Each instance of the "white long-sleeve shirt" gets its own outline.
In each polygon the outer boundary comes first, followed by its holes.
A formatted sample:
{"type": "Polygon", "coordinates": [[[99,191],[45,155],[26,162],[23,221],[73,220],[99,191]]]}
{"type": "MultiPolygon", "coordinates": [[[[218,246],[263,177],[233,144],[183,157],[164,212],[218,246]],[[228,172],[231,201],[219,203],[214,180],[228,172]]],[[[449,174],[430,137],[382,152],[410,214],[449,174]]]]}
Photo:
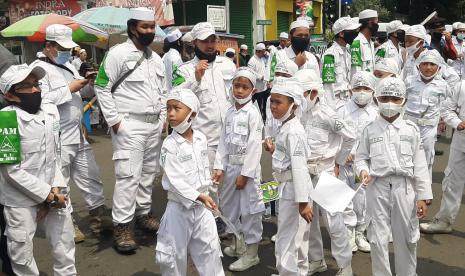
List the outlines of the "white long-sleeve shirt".
{"type": "MultiPolygon", "coordinates": [[[[443,120],[450,126],[455,129],[463,121],[465,121],[465,82],[461,81],[455,88],[455,93],[451,94],[444,102],[441,108],[441,112],[443,120]]],[[[451,148],[464,152],[465,152],[465,147],[464,149],[465,141],[465,130],[460,131],[456,130],[454,134],[452,139],[451,148]]]]}
{"type": "Polygon", "coordinates": [[[255,88],[257,89],[257,93],[263,92],[267,89],[266,86],[266,82],[264,79],[264,75],[267,69],[267,59],[264,57],[260,58],[256,55],[255,55],[253,56],[252,56],[248,63],[248,67],[250,68],[256,73],[257,79],[255,88]]]}
{"type": "Polygon", "coordinates": [[[164,64],[165,75],[165,79],[167,92],[171,91],[172,87],[173,72],[175,72],[179,66],[183,63],[182,60],[180,53],[175,49],[171,48],[163,57],[162,60],[164,64]]]}

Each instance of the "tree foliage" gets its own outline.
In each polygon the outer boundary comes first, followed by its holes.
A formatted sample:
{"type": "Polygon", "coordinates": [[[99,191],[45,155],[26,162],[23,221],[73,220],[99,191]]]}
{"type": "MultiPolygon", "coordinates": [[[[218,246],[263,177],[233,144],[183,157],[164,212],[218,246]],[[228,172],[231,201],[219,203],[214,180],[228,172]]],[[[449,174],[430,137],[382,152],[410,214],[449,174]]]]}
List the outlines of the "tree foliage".
{"type": "Polygon", "coordinates": [[[362,10],[369,9],[376,10],[378,13],[378,17],[381,23],[382,22],[388,22],[394,19],[391,11],[386,7],[386,3],[382,3],[387,1],[390,5],[392,1],[370,0],[353,0],[353,4],[351,5],[350,12],[349,12],[352,17],[354,17],[358,16],[359,12],[364,11],[362,10]]]}

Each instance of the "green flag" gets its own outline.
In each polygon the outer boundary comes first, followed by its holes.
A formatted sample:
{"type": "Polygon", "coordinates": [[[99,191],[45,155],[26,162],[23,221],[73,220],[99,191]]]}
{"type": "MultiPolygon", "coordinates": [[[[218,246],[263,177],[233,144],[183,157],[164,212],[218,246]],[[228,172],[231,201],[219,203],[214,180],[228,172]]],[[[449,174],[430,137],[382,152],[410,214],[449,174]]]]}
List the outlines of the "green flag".
{"type": "Polygon", "coordinates": [[[361,49],[360,40],[354,40],[351,46],[351,62],[352,66],[361,66],[363,65],[361,49]]]}
{"type": "Polygon", "coordinates": [[[322,75],[323,83],[335,83],[336,81],[335,64],[335,60],[334,55],[325,55],[324,58],[323,62],[322,75]]]}
{"type": "Polygon", "coordinates": [[[21,152],[20,137],[17,120],[16,111],[0,111],[0,164],[16,164],[21,162],[21,152]]]}

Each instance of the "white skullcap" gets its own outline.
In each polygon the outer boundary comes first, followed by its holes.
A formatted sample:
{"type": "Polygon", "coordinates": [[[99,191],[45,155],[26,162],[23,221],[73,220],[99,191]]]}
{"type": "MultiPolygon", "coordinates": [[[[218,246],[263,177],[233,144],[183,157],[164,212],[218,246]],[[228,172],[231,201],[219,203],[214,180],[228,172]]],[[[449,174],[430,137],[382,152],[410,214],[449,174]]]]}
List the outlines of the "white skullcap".
{"type": "Polygon", "coordinates": [[[130,18],[133,19],[144,21],[155,21],[155,15],[154,11],[149,9],[145,7],[140,7],[136,8],[132,8],[128,11],[130,11],[130,18]]]}
{"type": "Polygon", "coordinates": [[[461,23],[461,21],[458,25],[457,23],[457,29],[456,27],[457,30],[461,29],[465,29],[465,23],[461,23]]]}
{"type": "Polygon", "coordinates": [[[39,80],[45,76],[46,72],[42,67],[38,66],[29,66],[26,64],[22,64],[20,65],[12,65],[1,75],[0,80],[0,91],[6,94],[11,89],[13,85],[17,84],[25,80],[30,74],[34,74],[39,80]]]}
{"type": "Polygon", "coordinates": [[[275,73],[284,73],[294,76],[295,74],[298,70],[298,68],[296,64],[290,60],[283,60],[276,65],[275,69],[275,73]]]}
{"type": "Polygon", "coordinates": [[[174,42],[178,40],[182,37],[182,34],[179,29],[176,28],[176,29],[170,32],[166,37],[166,38],[168,41],[170,43],[174,42]]]}
{"type": "Polygon", "coordinates": [[[291,97],[294,101],[294,103],[297,107],[295,114],[297,117],[301,117],[302,113],[307,107],[307,102],[304,96],[304,91],[299,83],[293,79],[287,78],[278,78],[274,84],[271,90],[271,94],[278,94],[291,97]]]}
{"type": "Polygon", "coordinates": [[[251,69],[247,67],[241,67],[237,69],[233,79],[235,79],[239,77],[244,77],[248,79],[249,79],[255,89],[256,83],[256,79],[257,77],[255,72],[251,69]]]}
{"type": "Polygon", "coordinates": [[[266,50],[266,46],[262,43],[258,43],[255,47],[255,51],[266,50]]]}
{"type": "Polygon", "coordinates": [[[192,30],[192,36],[194,40],[205,40],[212,35],[215,35],[215,30],[213,26],[210,22],[200,22],[195,25],[192,30]]]}
{"type": "Polygon", "coordinates": [[[71,49],[75,47],[78,47],[79,45],[75,43],[72,39],[72,30],[70,27],[60,24],[51,24],[53,25],[49,25],[46,29],[46,41],[53,41],[57,43],[62,47],[66,49],[71,49]]]}
{"type": "Polygon", "coordinates": [[[288,39],[289,38],[288,33],[284,32],[281,32],[279,36],[280,39],[288,39]]]}
{"type": "Polygon", "coordinates": [[[397,76],[399,72],[399,70],[398,63],[392,58],[380,58],[375,64],[374,68],[375,72],[376,70],[385,72],[393,74],[397,76]]]}
{"type": "Polygon", "coordinates": [[[200,107],[200,103],[197,96],[192,91],[191,89],[175,87],[168,93],[166,101],[171,100],[176,100],[184,104],[189,107],[192,111],[198,114],[200,107]]]}
{"type": "Polygon", "coordinates": [[[359,13],[359,20],[370,18],[373,18],[378,17],[378,14],[376,10],[366,9],[359,13]]]}
{"type": "Polygon", "coordinates": [[[227,48],[225,51],[225,53],[231,53],[235,54],[236,53],[235,49],[231,48],[227,48]]]}
{"type": "Polygon", "coordinates": [[[242,44],[240,47],[241,50],[248,50],[248,46],[246,44],[242,44]]]}
{"type": "Polygon", "coordinates": [[[186,32],[188,33],[185,33],[181,40],[184,42],[189,43],[193,41],[192,33],[190,32],[186,32]]]}
{"type": "Polygon", "coordinates": [[[403,23],[399,20],[395,20],[390,22],[389,22],[386,27],[386,31],[388,35],[389,34],[395,32],[399,30],[402,30],[403,23]]]}
{"type": "Polygon", "coordinates": [[[376,79],[373,74],[367,71],[357,71],[352,78],[351,83],[351,87],[353,88],[360,87],[362,86],[367,87],[374,91],[376,86],[376,79]]]}
{"type": "Polygon", "coordinates": [[[459,23],[462,23],[460,22],[454,22],[452,25],[452,29],[455,30],[456,30],[459,23]]]}
{"type": "Polygon", "coordinates": [[[310,29],[309,22],[306,20],[302,18],[298,18],[296,21],[292,22],[290,26],[290,30],[292,30],[299,27],[303,27],[309,29],[310,29]]]}
{"type": "Polygon", "coordinates": [[[86,50],[85,49],[81,49],[79,52],[79,54],[86,52],[86,50]]]}
{"type": "Polygon", "coordinates": [[[426,50],[422,52],[419,56],[416,61],[417,66],[422,63],[429,62],[433,63],[439,66],[443,65],[444,61],[444,60],[438,51],[434,49],[430,49],[432,50],[426,50]]]}
{"type": "Polygon", "coordinates": [[[427,35],[426,34],[426,30],[424,26],[422,25],[414,25],[409,27],[406,31],[406,36],[413,36],[419,38],[423,40],[426,40],[427,35]]]}
{"type": "Polygon", "coordinates": [[[354,23],[358,24],[359,22],[359,17],[353,17],[351,18],[353,22],[354,23]]]}
{"type": "Polygon", "coordinates": [[[334,34],[337,34],[343,31],[348,30],[355,30],[361,26],[361,24],[357,22],[353,22],[355,21],[351,18],[349,17],[341,17],[334,23],[332,29],[334,34]]]}
{"type": "Polygon", "coordinates": [[[301,86],[304,91],[306,91],[317,90],[319,95],[320,95],[324,92],[322,80],[318,73],[315,70],[311,69],[303,69],[299,71],[294,75],[293,79],[295,79],[301,86]]]}
{"type": "Polygon", "coordinates": [[[392,96],[396,97],[403,98],[405,99],[406,93],[406,88],[404,82],[399,78],[391,77],[387,77],[389,78],[382,79],[379,83],[376,88],[376,97],[385,96],[392,96]]]}

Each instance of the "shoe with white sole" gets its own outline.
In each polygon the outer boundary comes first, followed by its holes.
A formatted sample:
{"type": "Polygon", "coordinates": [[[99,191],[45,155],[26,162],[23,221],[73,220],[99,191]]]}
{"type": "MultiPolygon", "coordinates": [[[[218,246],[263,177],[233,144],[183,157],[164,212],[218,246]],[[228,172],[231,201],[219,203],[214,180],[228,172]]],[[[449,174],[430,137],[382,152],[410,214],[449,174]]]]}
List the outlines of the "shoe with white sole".
{"type": "Polygon", "coordinates": [[[229,270],[234,271],[244,271],[255,265],[259,264],[260,260],[258,256],[258,243],[254,244],[247,245],[247,250],[237,261],[233,263],[229,266],[229,270]]]}
{"type": "Polygon", "coordinates": [[[247,248],[245,242],[243,238],[239,239],[238,240],[236,236],[233,236],[233,240],[232,244],[224,249],[224,254],[230,257],[240,257],[246,252],[247,248]]]}
{"type": "Polygon", "coordinates": [[[311,261],[309,264],[309,271],[307,275],[310,276],[316,274],[314,273],[319,273],[323,272],[327,270],[327,266],[325,261],[323,258],[322,260],[316,261],[311,261]]]}
{"type": "Polygon", "coordinates": [[[357,245],[359,251],[366,253],[368,253],[371,251],[371,247],[369,242],[367,240],[363,232],[358,232],[358,230],[355,234],[355,241],[357,245]]]}
{"type": "Polygon", "coordinates": [[[426,223],[421,223],[420,225],[420,229],[422,233],[433,234],[447,234],[452,232],[452,228],[450,224],[437,219],[434,219],[433,221],[426,223]]]}
{"type": "Polygon", "coordinates": [[[348,265],[348,266],[344,268],[340,268],[336,275],[337,276],[353,276],[353,273],[351,265],[348,265]]]}

